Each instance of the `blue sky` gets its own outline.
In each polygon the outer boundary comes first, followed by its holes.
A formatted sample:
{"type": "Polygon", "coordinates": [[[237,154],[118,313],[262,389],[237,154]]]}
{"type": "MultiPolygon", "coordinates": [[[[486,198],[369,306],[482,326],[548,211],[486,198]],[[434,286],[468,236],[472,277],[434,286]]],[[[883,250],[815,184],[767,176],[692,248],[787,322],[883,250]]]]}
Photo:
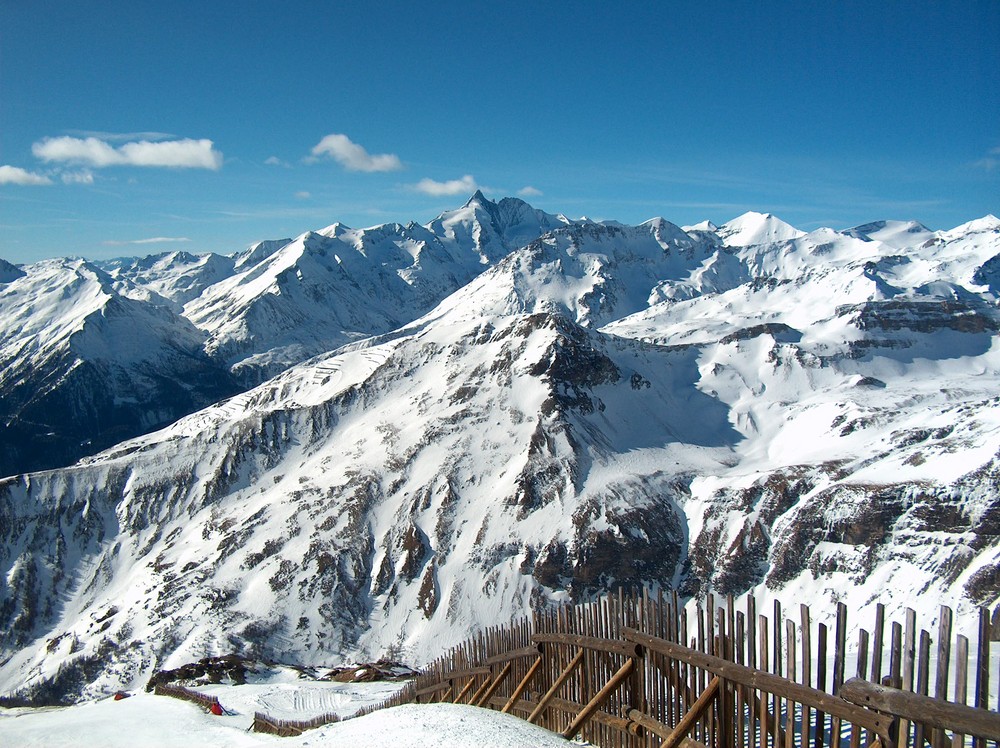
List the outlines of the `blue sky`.
{"type": "Polygon", "coordinates": [[[916,219],[938,229],[1000,211],[1000,2],[664,2],[344,3],[199,0],[195,2],[0,0],[0,257],[18,263],[67,254],[97,258],[172,250],[234,252],[259,239],[291,236],[338,221],[357,227],[392,221],[425,221],[464,202],[477,186],[493,198],[518,194],[547,211],[637,223],[657,215],[679,224],[728,220],[748,210],[769,211],[806,230],[822,225],[840,228],[882,218],[916,219]]]}

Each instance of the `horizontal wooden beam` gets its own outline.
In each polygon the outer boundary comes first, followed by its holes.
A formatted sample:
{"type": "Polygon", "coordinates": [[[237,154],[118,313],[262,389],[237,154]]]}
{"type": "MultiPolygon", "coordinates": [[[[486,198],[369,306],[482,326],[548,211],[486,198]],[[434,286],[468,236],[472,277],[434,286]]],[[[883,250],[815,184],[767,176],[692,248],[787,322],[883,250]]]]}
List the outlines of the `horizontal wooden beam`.
{"type": "MultiPolygon", "coordinates": [[[[628,716],[630,720],[638,724],[661,739],[666,739],[672,731],[670,727],[648,715],[636,709],[629,709],[628,716]]],[[[689,737],[685,737],[681,742],[679,748],[707,748],[704,744],[689,737]]]]}
{"type": "MultiPolygon", "coordinates": [[[[641,736],[644,732],[642,725],[628,718],[615,715],[599,709],[591,715],[593,720],[623,732],[641,736]]],[[[550,707],[572,714],[577,714],[584,709],[585,705],[577,702],[559,698],[553,698],[550,703],[550,707]]]]}
{"type": "Polygon", "coordinates": [[[887,713],[929,726],[950,730],[958,734],[974,736],[1000,741],[1000,714],[993,711],[921,695],[869,682],[859,678],[852,678],[843,684],[838,692],[840,697],[855,704],[887,713]]]}
{"type": "Polygon", "coordinates": [[[573,634],[553,634],[535,634],[532,638],[533,642],[544,643],[561,644],[610,653],[626,657],[642,657],[641,647],[634,643],[573,634]]]}
{"type": "Polygon", "coordinates": [[[539,656],[543,650],[543,645],[538,643],[496,655],[487,659],[484,664],[488,666],[504,663],[511,660],[523,657],[539,656]]]}
{"type": "Polygon", "coordinates": [[[421,688],[415,692],[417,696],[423,696],[435,693],[439,691],[445,690],[451,687],[450,681],[440,681],[432,685],[421,688]]]}
{"type": "Polygon", "coordinates": [[[475,676],[491,674],[490,668],[485,666],[452,671],[445,671],[440,674],[441,681],[457,680],[475,676]]]}
{"type": "MultiPolygon", "coordinates": [[[[521,698],[511,707],[510,712],[519,712],[528,715],[537,707],[537,702],[526,698],[521,698]]],[[[506,702],[502,696],[493,696],[489,701],[489,705],[496,707],[500,707],[505,706],[506,702]]],[[[523,717],[527,721],[527,716],[523,717]]]]}
{"type": "Polygon", "coordinates": [[[883,738],[883,744],[891,744],[889,729],[893,718],[877,713],[821,691],[766,672],[728,661],[681,645],[656,638],[630,628],[623,628],[623,635],[630,641],[635,641],[648,649],[712,673],[724,679],[820,709],[829,714],[870,730],[883,738]]]}

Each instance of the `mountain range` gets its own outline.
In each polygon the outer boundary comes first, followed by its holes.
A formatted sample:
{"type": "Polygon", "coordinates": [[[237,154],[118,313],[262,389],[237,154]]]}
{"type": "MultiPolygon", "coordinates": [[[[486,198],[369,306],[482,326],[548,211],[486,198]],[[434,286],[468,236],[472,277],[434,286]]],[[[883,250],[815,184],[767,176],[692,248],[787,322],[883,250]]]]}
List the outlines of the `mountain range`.
{"type": "Polygon", "coordinates": [[[0,483],[0,691],[41,703],[85,697],[144,682],[155,669],[227,652],[313,664],[399,652],[419,664],[482,627],[552,602],[588,599],[609,588],[676,588],[692,600],[714,593],[847,602],[863,616],[876,602],[927,608],[946,602],[962,614],[1000,599],[1000,309],[1000,221],[991,215],[947,231],[932,231],[916,222],[882,221],[846,230],[801,231],[768,214],[748,213],[722,225],[677,226],[659,218],[633,226],[546,214],[513,197],[494,202],[479,194],[431,222],[354,230],[338,224],[228,256],[174,254],[100,262],[56,260],[19,267],[0,262],[0,383],[4,407],[3,467],[10,476],[0,483]]]}

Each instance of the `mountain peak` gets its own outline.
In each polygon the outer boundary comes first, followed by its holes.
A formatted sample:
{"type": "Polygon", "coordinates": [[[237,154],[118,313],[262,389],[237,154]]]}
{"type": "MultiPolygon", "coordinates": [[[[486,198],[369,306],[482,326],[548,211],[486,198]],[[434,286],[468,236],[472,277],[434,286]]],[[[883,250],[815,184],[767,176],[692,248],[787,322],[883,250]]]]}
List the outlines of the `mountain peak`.
{"type": "Polygon", "coordinates": [[[1000,219],[992,214],[988,214],[980,218],[970,221],[960,225],[944,233],[951,237],[956,237],[963,234],[995,231],[1000,230],[1000,219]]]}
{"type": "Polygon", "coordinates": [[[20,277],[24,277],[25,273],[22,269],[0,258],[0,283],[8,283],[20,277]]]}
{"type": "Polygon", "coordinates": [[[724,224],[718,231],[727,246],[746,246],[760,244],[778,243],[802,237],[805,233],[786,223],[772,214],[749,211],[724,224]]]}
{"type": "Polygon", "coordinates": [[[478,203],[484,207],[488,204],[495,204],[486,197],[479,188],[475,192],[465,204],[464,207],[470,207],[474,203],[478,203]]]}
{"type": "Polygon", "coordinates": [[[692,225],[687,225],[680,227],[686,232],[694,231],[699,232],[714,232],[718,231],[719,227],[709,220],[705,220],[692,225]]]}

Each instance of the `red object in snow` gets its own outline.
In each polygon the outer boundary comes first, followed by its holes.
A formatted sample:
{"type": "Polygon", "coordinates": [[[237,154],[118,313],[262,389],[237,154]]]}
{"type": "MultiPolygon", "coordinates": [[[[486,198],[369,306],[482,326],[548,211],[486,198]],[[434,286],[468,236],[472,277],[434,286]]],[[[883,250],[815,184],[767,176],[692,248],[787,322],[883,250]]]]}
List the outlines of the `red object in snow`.
{"type": "Polygon", "coordinates": [[[117,701],[125,699],[130,697],[130,694],[122,691],[118,691],[120,692],[116,692],[113,698],[117,701]]]}
{"type": "Polygon", "coordinates": [[[211,703],[210,710],[211,713],[218,716],[222,716],[224,713],[223,709],[218,701],[211,703]]]}

